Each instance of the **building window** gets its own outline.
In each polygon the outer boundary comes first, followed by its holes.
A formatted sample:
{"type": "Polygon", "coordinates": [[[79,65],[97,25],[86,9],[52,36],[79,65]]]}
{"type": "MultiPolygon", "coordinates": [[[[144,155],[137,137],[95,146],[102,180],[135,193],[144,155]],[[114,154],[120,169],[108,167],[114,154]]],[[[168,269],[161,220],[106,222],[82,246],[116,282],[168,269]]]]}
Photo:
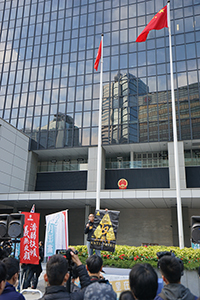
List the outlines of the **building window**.
{"type": "Polygon", "coordinates": [[[112,157],[106,158],[106,169],[121,169],[142,168],[155,168],[168,167],[168,152],[166,151],[161,151],[159,152],[147,152],[143,153],[135,152],[133,156],[133,161],[131,161],[129,156],[112,157]]]}
{"type": "Polygon", "coordinates": [[[184,152],[185,162],[185,166],[200,166],[200,149],[192,149],[190,150],[185,150],[184,152]]]}

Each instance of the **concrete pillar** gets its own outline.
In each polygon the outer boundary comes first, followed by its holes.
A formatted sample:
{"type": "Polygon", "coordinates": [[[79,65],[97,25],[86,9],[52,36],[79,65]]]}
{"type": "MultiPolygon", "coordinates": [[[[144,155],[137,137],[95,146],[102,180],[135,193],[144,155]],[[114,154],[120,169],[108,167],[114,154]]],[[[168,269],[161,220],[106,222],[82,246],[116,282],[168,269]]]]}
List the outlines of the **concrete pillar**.
{"type": "Polygon", "coordinates": [[[134,153],[132,150],[130,153],[130,168],[133,168],[134,166],[134,153]]]}
{"type": "MultiPolygon", "coordinates": [[[[184,207],[182,208],[183,222],[184,242],[186,247],[191,247],[190,238],[190,224],[189,215],[189,211],[188,207],[184,207]]],[[[173,241],[173,246],[179,246],[178,232],[177,215],[177,207],[171,207],[171,216],[173,241]]]]}
{"type": "Polygon", "coordinates": [[[101,189],[105,189],[105,172],[106,158],[106,154],[104,149],[102,147],[102,159],[101,174],[101,189]]]}
{"type": "MultiPolygon", "coordinates": [[[[180,142],[178,142],[178,149],[179,163],[180,181],[180,187],[181,189],[185,189],[186,187],[186,182],[185,169],[184,150],[184,145],[182,141],[180,142]]],[[[175,176],[175,172],[174,153],[174,146],[173,142],[169,142],[171,143],[168,143],[168,152],[169,170],[170,188],[173,189],[177,188],[176,187],[175,176]]]]}
{"type": "MultiPolygon", "coordinates": [[[[92,147],[88,149],[88,166],[87,183],[87,191],[96,191],[97,170],[97,147],[92,147]]],[[[102,147],[102,158],[101,177],[101,189],[104,189],[105,185],[105,163],[106,159],[105,155],[105,151],[102,147]]]]}
{"type": "Polygon", "coordinates": [[[27,168],[25,184],[25,191],[35,191],[36,179],[37,175],[38,157],[39,156],[31,151],[29,151],[28,154],[27,168]]]}

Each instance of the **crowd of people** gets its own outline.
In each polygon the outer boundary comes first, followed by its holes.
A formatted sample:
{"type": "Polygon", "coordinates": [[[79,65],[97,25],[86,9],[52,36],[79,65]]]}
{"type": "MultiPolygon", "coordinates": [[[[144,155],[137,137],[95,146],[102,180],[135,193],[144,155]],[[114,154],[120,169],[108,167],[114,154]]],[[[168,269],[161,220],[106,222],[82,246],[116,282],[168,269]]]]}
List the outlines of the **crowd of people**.
{"type": "MultiPolygon", "coordinates": [[[[116,300],[117,296],[112,287],[109,281],[104,278],[102,274],[103,262],[102,258],[97,255],[90,255],[86,261],[86,266],[83,265],[73,247],[70,251],[70,261],[60,254],[56,254],[51,257],[47,263],[44,278],[47,284],[42,300],[116,300]]],[[[130,290],[121,293],[119,300],[189,300],[199,300],[197,296],[193,295],[190,290],[181,284],[181,277],[183,269],[180,260],[173,256],[169,255],[163,255],[159,260],[159,266],[162,278],[165,284],[161,292],[158,295],[158,276],[153,267],[149,264],[136,264],[129,273],[129,282],[130,290]]],[[[0,261],[0,300],[25,300],[24,296],[15,290],[15,286],[17,282],[19,273],[19,261],[14,258],[8,257],[0,261]]]]}
{"type": "Polygon", "coordinates": [[[39,243],[39,265],[27,264],[28,265],[22,264],[21,267],[22,271],[20,275],[20,267],[19,260],[13,257],[12,248],[12,244],[10,240],[9,243],[3,243],[3,247],[1,244],[0,263],[0,300],[25,300],[24,296],[18,292],[21,285],[21,289],[25,289],[29,287],[36,289],[39,277],[42,271],[41,261],[43,261],[44,255],[43,243],[41,240],[39,243]]]}
{"type": "MultiPolygon", "coordinates": [[[[90,248],[94,222],[94,214],[88,215],[88,221],[85,226],[84,232],[87,236],[88,257],[86,261],[86,267],[82,264],[74,248],[67,250],[69,255],[64,256],[60,254],[53,255],[48,261],[46,267],[46,273],[43,278],[47,284],[44,295],[40,300],[117,300],[117,295],[109,281],[104,278],[103,273],[103,259],[102,261],[100,250],[96,250],[93,256],[93,249],[90,248]]],[[[182,261],[170,253],[164,252],[157,253],[159,259],[158,263],[163,281],[165,284],[161,292],[158,292],[158,276],[153,267],[149,264],[136,264],[131,270],[129,276],[129,291],[124,291],[119,295],[119,300],[200,300],[197,296],[193,295],[190,290],[181,284],[181,277],[184,269],[182,261]]],[[[24,296],[15,290],[19,277],[19,261],[15,258],[7,257],[10,248],[2,253],[0,263],[0,300],[25,300],[24,296]]],[[[42,271],[42,263],[44,256],[43,242],[39,242],[39,265],[34,265],[30,264],[26,265],[22,265],[21,280],[19,280],[22,289],[26,289],[29,287],[36,289],[39,277],[42,271]]],[[[18,290],[20,290],[20,284],[18,283],[18,290]]]]}

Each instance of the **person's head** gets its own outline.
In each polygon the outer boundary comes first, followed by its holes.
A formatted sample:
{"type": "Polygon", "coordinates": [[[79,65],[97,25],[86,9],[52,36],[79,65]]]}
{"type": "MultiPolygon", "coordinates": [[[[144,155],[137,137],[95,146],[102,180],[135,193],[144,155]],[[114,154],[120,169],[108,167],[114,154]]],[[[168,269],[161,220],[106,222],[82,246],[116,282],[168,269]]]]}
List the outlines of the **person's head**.
{"type": "Polygon", "coordinates": [[[90,222],[94,222],[94,214],[90,214],[88,217],[88,219],[90,222]]]}
{"type": "Polygon", "coordinates": [[[86,288],[84,296],[84,300],[103,300],[101,299],[110,300],[116,300],[117,298],[117,296],[112,287],[110,284],[101,283],[97,282],[95,282],[91,284],[86,288]]]}
{"type": "Polygon", "coordinates": [[[132,269],[129,275],[129,284],[132,292],[135,298],[139,300],[151,300],[155,298],[157,292],[158,286],[158,277],[155,271],[151,265],[149,264],[136,264],[132,269]]]}
{"type": "Polygon", "coordinates": [[[178,259],[174,257],[170,256],[164,256],[159,260],[159,264],[162,276],[165,283],[178,283],[180,282],[181,274],[181,265],[178,259]]]}
{"type": "Polygon", "coordinates": [[[131,292],[132,291],[123,291],[120,295],[119,300],[134,300],[134,298],[131,292]]]}
{"type": "Polygon", "coordinates": [[[90,274],[97,274],[102,271],[103,262],[102,258],[95,254],[96,255],[91,255],[88,259],[87,257],[86,263],[86,267],[90,274]]]}
{"type": "Polygon", "coordinates": [[[39,244],[40,247],[44,246],[43,245],[43,241],[40,241],[39,244]]]}
{"type": "Polygon", "coordinates": [[[68,270],[68,263],[66,258],[59,254],[55,254],[57,255],[53,255],[47,263],[46,269],[46,273],[44,276],[45,281],[48,281],[49,285],[62,285],[67,281],[69,277],[68,270]]]}
{"type": "Polygon", "coordinates": [[[8,258],[4,258],[2,262],[4,263],[7,271],[7,275],[6,279],[9,283],[13,285],[17,282],[18,278],[19,268],[19,261],[17,259],[10,257],[6,257],[8,258]]]}
{"type": "Polygon", "coordinates": [[[0,262],[0,295],[3,291],[5,286],[6,280],[7,272],[5,264],[1,261],[0,262]]]}

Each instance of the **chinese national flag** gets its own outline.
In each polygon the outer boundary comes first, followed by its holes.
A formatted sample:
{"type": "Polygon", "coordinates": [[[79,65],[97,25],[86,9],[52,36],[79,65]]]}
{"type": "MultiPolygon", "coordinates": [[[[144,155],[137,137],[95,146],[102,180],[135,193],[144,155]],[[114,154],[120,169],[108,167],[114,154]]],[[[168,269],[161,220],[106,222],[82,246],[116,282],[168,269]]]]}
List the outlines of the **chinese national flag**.
{"type": "Polygon", "coordinates": [[[102,42],[101,40],[99,47],[95,62],[94,66],[94,70],[95,68],[97,72],[98,69],[99,61],[100,61],[101,57],[101,52],[102,42]]]}
{"type": "Polygon", "coordinates": [[[168,27],[167,14],[167,5],[159,11],[152,19],[145,28],[139,36],[137,37],[136,42],[142,42],[146,41],[148,35],[150,31],[154,29],[155,30],[159,30],[165,27],[168,27]]]}

